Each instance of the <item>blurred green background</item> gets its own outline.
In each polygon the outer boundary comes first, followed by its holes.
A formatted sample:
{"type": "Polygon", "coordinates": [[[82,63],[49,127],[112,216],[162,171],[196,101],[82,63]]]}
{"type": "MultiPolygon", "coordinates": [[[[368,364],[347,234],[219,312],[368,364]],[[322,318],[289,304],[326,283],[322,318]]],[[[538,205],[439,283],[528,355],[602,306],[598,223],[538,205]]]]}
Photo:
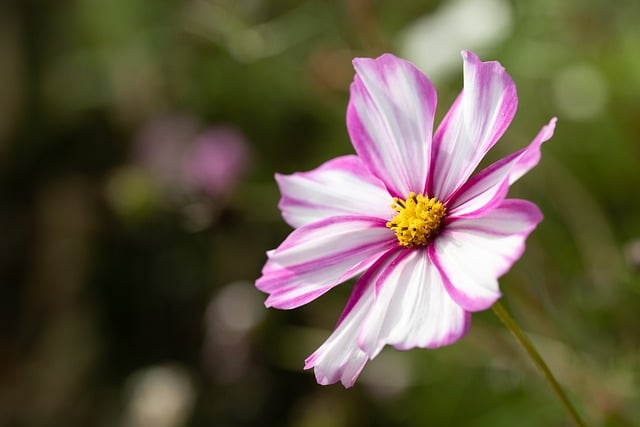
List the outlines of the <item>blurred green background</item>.
{"type": "Polygon", "coordinates": [[[451,347],[435,350],[385,351],[368,365],[353,389],[317,386],[312,373],[302,371],[303,360],[327,337],[348,296],[350,283],[339,287],[308,306],[292,311],[266,310],[263,295],[252,287],[270,250],[290,232],[276,208],[279,196],[272,174],[310,169],[333,157],[353,152],[344,126],[352,57],[392,52],[418,64],[438,86],[440,120],[461,88],[461,48],[472,49],[485,60],[498,59],[518,84],[520,107],[512,126],[490,155],[491,160],[525,146],[552,116],[560,118],[555,137],[544,146],[542,163],[512,189],[511,195],[531,199],[542,208],[546,219],[528,241],[527,253],[501,281],[505,304],[528,332],[591,426],[640,426],[639,384],[640,298],[640,1],[568,0],[343,1],[243,0],[8,0],[0,3],[0,400],[0,426],[124,426],[128,427],[249,426],[333,427],[354,426],[563,426],[571,424],[544,380],[490,311],[476,314],[469,335],[451,347]]]}

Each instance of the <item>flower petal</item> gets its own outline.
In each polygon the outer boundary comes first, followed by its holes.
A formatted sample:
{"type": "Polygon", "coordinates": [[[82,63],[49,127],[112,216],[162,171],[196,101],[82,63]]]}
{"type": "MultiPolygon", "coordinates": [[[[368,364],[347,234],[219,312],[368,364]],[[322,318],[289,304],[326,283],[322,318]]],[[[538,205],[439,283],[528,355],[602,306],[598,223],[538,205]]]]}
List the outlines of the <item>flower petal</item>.
{"type": "Polygon", "coordinates": [[[517,108],[517,96],[515,84],[498,62],[481,62],[476,55],[468,51],[463,51],[464,67],[464,89],[447,114],[434,135],[431,185],[428,193],[447,203],[449,198],[470,176],[488,150],[497,142],[511,122],[517,108]]]}
{"type": "Polygon", "coordinates": [[[481,218],[459,219],[447,225],[429,249],[429,256],[442,275],[446,288],[453,300],[467,310],[472,311],[484,310],[492,305],[500,296],[497,279],[509,270],[524,250],[526,238],[541,220],[542,215],[537,207],[526,200],[506,199],[501,204],[481,218]]]}
{"type": "Polygon", "coordinates": [[[536,165],[539,161],[541,156],[540,149],[541,145],[553,136],[557,118],[553,118],[548,124],[541,129],[530,145],[494,163],[481,171],[469,180],[452,198],[449,209],[449,217],[469,217],[483,215],[487,210],[491,209],[502,201],[506,195],[509,186],[536,165]]]}
{"type": "Polygon", "coordinates": [[[509,185],[512,184],[538,164],[541,156],[540,147],[542,143],[550,139],[554,134],[557,118],[553,117],[546,126],[544,126],[535,138],[531,145],[526,150],[514,166],[509,175],[509,185]],[[536,146],[537,144],[537,148],[533,148],[536,146]]]}
{"type": "Polygon", "coordinates": [[[391,250],[379,258],[362,276],[355,284],[352,293],[335,330],[325,342],[311,355],[305,361],[305,369],[315,368],[315,375],[318,383],[324,385],[341,381],[345,387],[351,387],[369,358],[358,346],[358,335],[362,325],[374,301],[375,281],[394,258],[397,251],[391,250]]]}
{"type": "Polygon", "coordinates": [[[386,219],[392,218],[395,213],[391,207],[391,197],[382,182],[372,175],[360,159],[354,155],[337,157],[325,163],[316,169],[308,172],[295,173],[291,175],[275,174],[282,196],[279,205],[285,220],[294,227],[299,227],[319,220],[342,215],[363,215],[386,219]]]}
{"type": "Polygon", "coordinates": [[[537,206],[530,201],[518,199],[505,199],[494,209],[489,213],[480,218],[458,219],[447,226],[449,230],[462,231],[469,231],[499,238],[507,236],[517,235],[524,241],[529,234],[534,230],[537,225],[543,218],[542,214],[537,206]]]}
{"type": "Polygon", "coordinates": [[[378,280],[375,301],[359,335],[359,346],[371,359],[381,351],[385,344],[390,344],[399,349],[404,350],[416,347],[434,348],[450,344],[461,338],[468,330],[470,323],[470,314],[452,300],[445,288],[441,275],[429,259],[426,250],[405,250],[384,272],[378,280]]]}
{"type": "Polygon", "coordinates": [[[347,111],[347,127],[355,150],[372,172],[383,181],[389,191],[393,196],[405,198],[411,190],[419,194],[424,192],[429,168],[433,122],[437,99],[436,92],[428,78],[413,65],[390,54],[385,54],[375,59],[358,58],[353,61],[356,73],[351,89],[351,96],[347,111]]]}
{"type": "Polygon", "coordinates": [[[316,298],[340,283],[363,271],[382,253],[396,244],[395,236],[385,227],[385,221],[367,217],[343,216],[319,221],[294,230],[277,249],[268,252],[269,258],[262,271],[262,275],[256,282],[256,287],[263,292],[270,294],[264,305],[285,309],[295,308],[316,298]]]}

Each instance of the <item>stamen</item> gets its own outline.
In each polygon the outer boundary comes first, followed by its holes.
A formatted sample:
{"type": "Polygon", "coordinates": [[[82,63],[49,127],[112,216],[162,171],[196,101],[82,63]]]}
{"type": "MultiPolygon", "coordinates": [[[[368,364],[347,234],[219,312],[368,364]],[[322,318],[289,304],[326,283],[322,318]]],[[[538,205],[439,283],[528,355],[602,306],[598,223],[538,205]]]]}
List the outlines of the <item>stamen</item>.
{"type": "Polygon", "coordinates": [[[433,238],[440,228],[442,220],[446,213],[446,207],[439,201],[435,198],[429,198],[425,196],[411,192],[405,200],[394,197],[391,207],[398,213],[385,225],[390,229],[395,232],[398,242],[403,246],[408,247],[421,246],[425,245],[433,238]]]}

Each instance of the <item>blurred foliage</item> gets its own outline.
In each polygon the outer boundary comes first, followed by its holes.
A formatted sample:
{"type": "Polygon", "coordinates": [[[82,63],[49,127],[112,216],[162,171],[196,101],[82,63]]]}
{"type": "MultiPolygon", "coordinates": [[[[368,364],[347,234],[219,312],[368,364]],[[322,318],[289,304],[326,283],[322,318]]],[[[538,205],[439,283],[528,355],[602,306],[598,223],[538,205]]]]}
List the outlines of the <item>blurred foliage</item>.
{"type": "MultiPolygon", "coordinates": [[[[418,46],[408,58],[420,64],[436,63],[436,51],[418,48],[435,44],[448,53],[471,47],[485,60],[499,59],[518,84],[520,110],[511,128],[490,155],[495,158],[524,146],[552,115],[560,118],[555,138],[544,146],[542,163],[512,189],[512,195],[536,201],[546,218],[529,240],[526,254],[501,281],[507,305],[531,336],[590,425],[627,426],[640,424],[638,380],[640,329],[636,316],[640,307],[640,120],[640,3],[634,0],[540,1],[511,0],[399,1],[187,0],[70,0],[55,2],[7,0],[0,5],[0,228],[0,425],[5,426],[322,426],[564,426],[569,422],[549,388],[491,312],[477,313],[469,335],[451,347],[435,350],[385,351],[366,368],[354,389],[317,386],[311,373],[302,371],[303,361],[327,336],[349,293],[349,283],[303,308],[288,312],[263,309],[263,296],[251,286],[265,261],[265,250],[275,247],[289,231],[277,212],[278,193],[272,173],[310,169],[335,156],[352,152],[344,122],[353,57],[409,52],[407,45],[418,46]],[[231,126],[250,143],[225,192],[210,190],[183,176],[191,146],[221,126],[231,126]],[[139,149],[150,126],[157,130],[148,149],[139,149]],[[500,12],[500,34],[489,33],[500,12]],[[474,14],[456,15],[471,2],[474,14]],[[446,16],[454,25],[436,24],[446,16]]],[[[461,87],[461,60],[452,68],[441,68],[437,80],[440,119],[461,87]]],[[[197,177],[216,177],[206,169],[197,177]]]]}

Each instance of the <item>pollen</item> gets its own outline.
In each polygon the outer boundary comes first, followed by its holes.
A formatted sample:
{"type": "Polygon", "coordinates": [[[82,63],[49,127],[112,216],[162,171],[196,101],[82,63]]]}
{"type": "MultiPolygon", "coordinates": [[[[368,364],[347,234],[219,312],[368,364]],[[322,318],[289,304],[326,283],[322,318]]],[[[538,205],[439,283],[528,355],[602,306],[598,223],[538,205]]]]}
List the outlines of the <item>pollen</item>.
{"type": "Polygon", "coordinates": [[[385,225],[394,232],[400,244],[406,247],[424,246],[435,236],[440,228],[442,220],[446,213],[446,208],[439,200],[410,192],[406,200],[394,198],[391,207],[398,213],[385,225]]]}

